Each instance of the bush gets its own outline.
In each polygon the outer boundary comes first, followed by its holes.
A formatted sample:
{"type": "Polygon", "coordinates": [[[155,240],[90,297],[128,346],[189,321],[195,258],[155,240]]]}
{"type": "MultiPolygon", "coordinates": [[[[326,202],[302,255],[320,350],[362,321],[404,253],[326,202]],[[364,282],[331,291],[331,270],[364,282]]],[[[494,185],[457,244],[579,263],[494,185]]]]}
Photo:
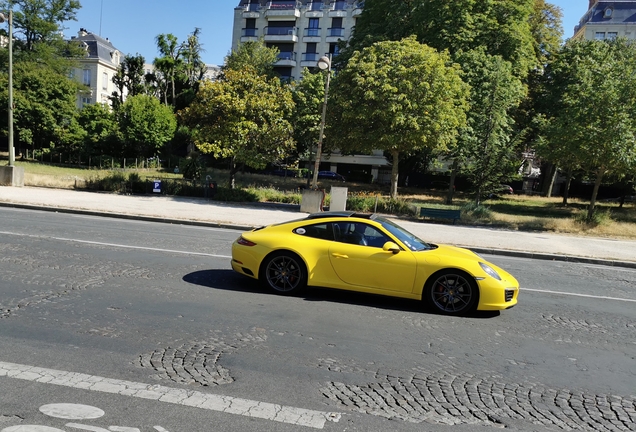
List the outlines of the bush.
{"type": "Polygon", "coordinates": [[[487,207],[483,205],[478,205],[474,202],[470,202],[461,207],[462,214],[461,212],[462,219],[465,219],[469,221],[491,221],[493,217],[492,211],[487,207]]]}
{"type": "Polygon", "coordinates": [[[395,199],[382,197],[377,195],[358,194],[354,195],[350,195],[347,200],[347,209],[352,211],[368,213],[386,213],[398,215],[404,215],[413,216],[415,213],[415,209],[409,202],[404,199],[400,198],[395,199]]]}
{"type": "Polygon", "coordinates": [[[603,225],[609,225],[613,221],[611,211],[610,209],[605,209],[597,208],[592,215],[592,217],[588,220],[587,211],[582,211],[575,214],[574,219],[576,223],[584,225],[589,228],[592,228],[603,225]]]}

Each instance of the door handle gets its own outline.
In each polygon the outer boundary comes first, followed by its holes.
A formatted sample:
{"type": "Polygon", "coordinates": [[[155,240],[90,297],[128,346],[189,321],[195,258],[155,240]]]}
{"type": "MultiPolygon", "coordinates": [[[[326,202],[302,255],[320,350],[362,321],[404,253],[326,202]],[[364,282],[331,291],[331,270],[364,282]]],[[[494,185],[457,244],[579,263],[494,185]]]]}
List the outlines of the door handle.
{"type": "Polygon", "coordinates": [[[332,256],[336,258],[339,258],[348,259],[348,255],[339,253],[332,253],[332,256]]]}

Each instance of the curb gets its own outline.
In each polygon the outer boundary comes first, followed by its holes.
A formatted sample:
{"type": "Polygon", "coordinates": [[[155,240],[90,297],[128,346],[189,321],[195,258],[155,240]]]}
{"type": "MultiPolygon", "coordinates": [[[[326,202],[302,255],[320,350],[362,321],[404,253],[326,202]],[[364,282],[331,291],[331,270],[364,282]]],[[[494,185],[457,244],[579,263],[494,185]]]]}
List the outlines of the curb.
{"type": "MultiPolygon", "coordinates": [[[[179,225],[184,225],[219,228],[243,231],[248,231],[260,225],[244,225],[192,220],[163,218],[148,216],[126,214],[57,207],[50,207],[27,204],[23,204],[7,202],[0,202],[0,207],[4,207],[60,213],[88,215],[91,216],[104,217],[179,225]]],[[[485,254],[543,260],[600,265],[636,269],[636,262],[565,255],[551,254],[503,249],[485,248],[471,246],[457,245],[456,246],[471,250],[479,254],[485,254]]]]}

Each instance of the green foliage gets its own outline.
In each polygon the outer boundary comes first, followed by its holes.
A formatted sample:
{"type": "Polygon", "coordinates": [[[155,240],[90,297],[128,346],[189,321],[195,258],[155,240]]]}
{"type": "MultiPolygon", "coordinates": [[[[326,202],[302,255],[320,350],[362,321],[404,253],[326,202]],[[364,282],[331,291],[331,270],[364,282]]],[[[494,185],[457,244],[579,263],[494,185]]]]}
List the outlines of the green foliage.
{"type": "Polygon", "coordinates": [[[179,170],[185,179],[202,179],[206,169],[204,160],[202,159],[198,153],[194,152],[187,158],[182,160],[179,165],[179,170]]]}
{"type": "Polygon", "coordinates": [[[581,167],[596,179],[587,218],[592,219],[598,189],[604,176],[611,174],[617,176],[633,172],[636,166],[636,46],[622,38],[612,41],[569,41],[546,71],[544,95],[548,98],[541,121],[543,136],[538,149],[541,155],[563,167],[570,168],[581,167]]]}
{"type": "Polygon", "coordinates": [[[419,43],[413,37],[397,42],[390,41],[377,43],[354,54],[346,66],[335,78],[330,112],[328,139],[332,145],[345,151],[369,152],[375,149],[381,149],[391,154],[393,160],[391,188],[391,196],[396,198],[400,154],[411,153],[424,149],[445,149],[454,142],[458,129],[465,124],[466,99],[469,88],[462,82],[458,65],[451,64],[449,55],[419,43]]]}
{"type": "Polygon", "coordinates": [[[321,119],[322,106],[324,101],[325,87],[325,73],[311,73],[306,67],[302,74],[302,80],[292,83],[292,94],[295,105],[293,113],[292,120],[294,131],[294,137],[297,144],[297,154],[309,158],[313,148],[318,141],[321,119]]]}
{"type": "Polygon", "coordinates": [[[237,49],[231,52],[225,59],[225,64],[222,69],[225,74],[229,70],[239,71],[247,67],[255,69],[257,75],[262,75],[271,78],[276,77],[273,69],[274,63],[278,61],[279,50],[275,47],[269,48],[262,39],[257,41],[250,41],[240,44],[237,49]]]}
{"type": "Polygon", "coordinates": [[[258,194],[248,190],[224,187],[218,187],[215,195],[214,200],[220,201],[233,202],[259,202],[260,200],[258,194]]]}
{"type": "Polygon", "coordinates": [[[441,51],[448,50],[451,54],[483,47],[491,55],[498,55],[513,65],[513,70],[516,76],[523,77],[539,63],[534,53],[533,36],[530,21],[536,0],[375,0],[366,2],[362,15],[357,19],[355,31],[350,42],[350,47],[343,52],[343,61],[347,59],[355,52],[383,40],[399,40],[414,35],[418,41],[441,51]]]}
{"type": "Polygon", "coordinates": [[[17,44],[18,49],[22,48],[27,51],[33,51],[37,44],[51,44],[61,41],[62,23],[70,21],[75,21],[77,12],[81,7],[79,0],[1,0],[0,5],[0,10],[14,9],[14,27],[16,31],[24,36],[24,40],[19,40],[17,44]]]}
{"type": "Polygon", "coordinates": [[[469,202],[462,206],[461,209],[462,218],[469,222],[474,221],[489,221],[493,219],[493,214],[491,210],[487,207],[478,203],[474,202],[469,202]]]}
{"type": "Polygon", "coordinates": [[[82,108],[79,114],[78,122],[85,132],[83,153],[90,155],[111,154],[121,154],[121,139],[118,124],[114,114],[106,105],[98,104],[89,104],[82,108]]]}
{"type": "Polygon", "coordinates": [[[414,206],[406,200],[401,198],[390,198],[362,193],[360,194],[349,194],[347,201],[347,210],[369,213],[381,213],[413,216],[415,212],[414,206]]]}
{"type": "Polygon", "coordinates": [[[585,228],[594,228],[598,226],[607,226],[613,222],[612,213],[610,209],[597,209],[590,215],[586,212],[579,212],[575,213],[574,218],[575,222],[581,225],[585,228]]]}
{"type": "Polygon", "coordinates": [[[243,189],[256,197],[258,202],[273,202],[291,204],[300,204],[302,199],[302,194],[298,192],[281,191],[277,189],[252,186],[243,189]]]}
{"type": "Polygon", "coordinates": [[[114,109],[117,110],[124,101],[124,95],[129,97],[145,93],[144,76],[144,69],[145,61],[144,56],[138,55],[126,55],[120,64],[112,80],[116,89],[110,98],[114,109]]]}
{"type": "Polygon", "coordinates": [[[230,187],[234,187],[234,176],[242,164],[258,169],[263,169],[270,163],[285,160],[293,149],[292,128],[288,120],[293,108],[293,102],[289,88],[282,85],[277,78],[271,79],[256,75],[253,69],[248,68],[240,71],[227,70],[224,79],[203,84],[191,106],[180,113],[181,121],[192,129],[197,149],[205,154],[211,154],[220,159],[230,159],[232,167],[230,174],[230,187]]]}
{"type": "Polygon", "coordinates": [[[460,164],[460,169],[471,181],[475,190],[475,202],[479,204],[482,197],[513,173],[517,167],[516,152],[511,139],[514,123],[510,113],[522,100],[525,90],[520,80],[514,76],[511,64],[500,57],[487,54],[483,48],[459,54],[457,59],[461,64],[464,71],[463,78],[471,86],[470,97],[470,108],[466,127],[462,129],[457,147],[451,153],[451,157],[460,164]]]}
{"type": "Polygon", "coordinates": [[[149,87],[155,86],[156,92],[160,99],[167,105],[172,105],[177,110],[185,108],[191,103],[206,72],[206,66],[201,57],[203,49],[199,39],[201,28],[195,28],[185,41],[181,42],[172,34],[161,34],[156,37],[157,46],[160,56],[154,59],[155,72],[146,76],[149,87]]]}
{"type": "MultiPolygon", "coordinates": [[[[76,112],[75,100],[77,87],[75,83],[63,75],[44,65],[28,62],[20,62],[14,66],[14,126],[16,134],[16,143],[21,142],[32,145],[36,148],[47,148],[53,143],[60,143],[64,140],[66,135],[77,131],[73,123],[76,112]]],[[[8,76],[0,73],[0,127],[6,131],[8,99],[8,76]]]]}
{"type": "Polygon", "coordinates": [[[127,99],[117,114],[122,134],[125,141],[125,154],[132,156],[140,155],[146,157],[158,155],[165,144],[171,140],[176,129],[176,120],[171,108],[163,105],[156,98],[145,95],[136,95],[127,99]]]}

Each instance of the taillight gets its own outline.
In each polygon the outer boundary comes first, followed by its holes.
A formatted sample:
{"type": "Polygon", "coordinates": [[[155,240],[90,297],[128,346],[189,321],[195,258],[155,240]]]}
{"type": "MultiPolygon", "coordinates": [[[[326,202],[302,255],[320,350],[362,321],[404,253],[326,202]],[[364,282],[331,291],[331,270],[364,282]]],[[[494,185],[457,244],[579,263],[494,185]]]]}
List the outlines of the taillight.
{"type": "Polygon", "coordinates": [[[241,236],[237,241],[238,244],[246,246],[254,246],[257,244],[248,240],[247,240],[241,236]]]}

